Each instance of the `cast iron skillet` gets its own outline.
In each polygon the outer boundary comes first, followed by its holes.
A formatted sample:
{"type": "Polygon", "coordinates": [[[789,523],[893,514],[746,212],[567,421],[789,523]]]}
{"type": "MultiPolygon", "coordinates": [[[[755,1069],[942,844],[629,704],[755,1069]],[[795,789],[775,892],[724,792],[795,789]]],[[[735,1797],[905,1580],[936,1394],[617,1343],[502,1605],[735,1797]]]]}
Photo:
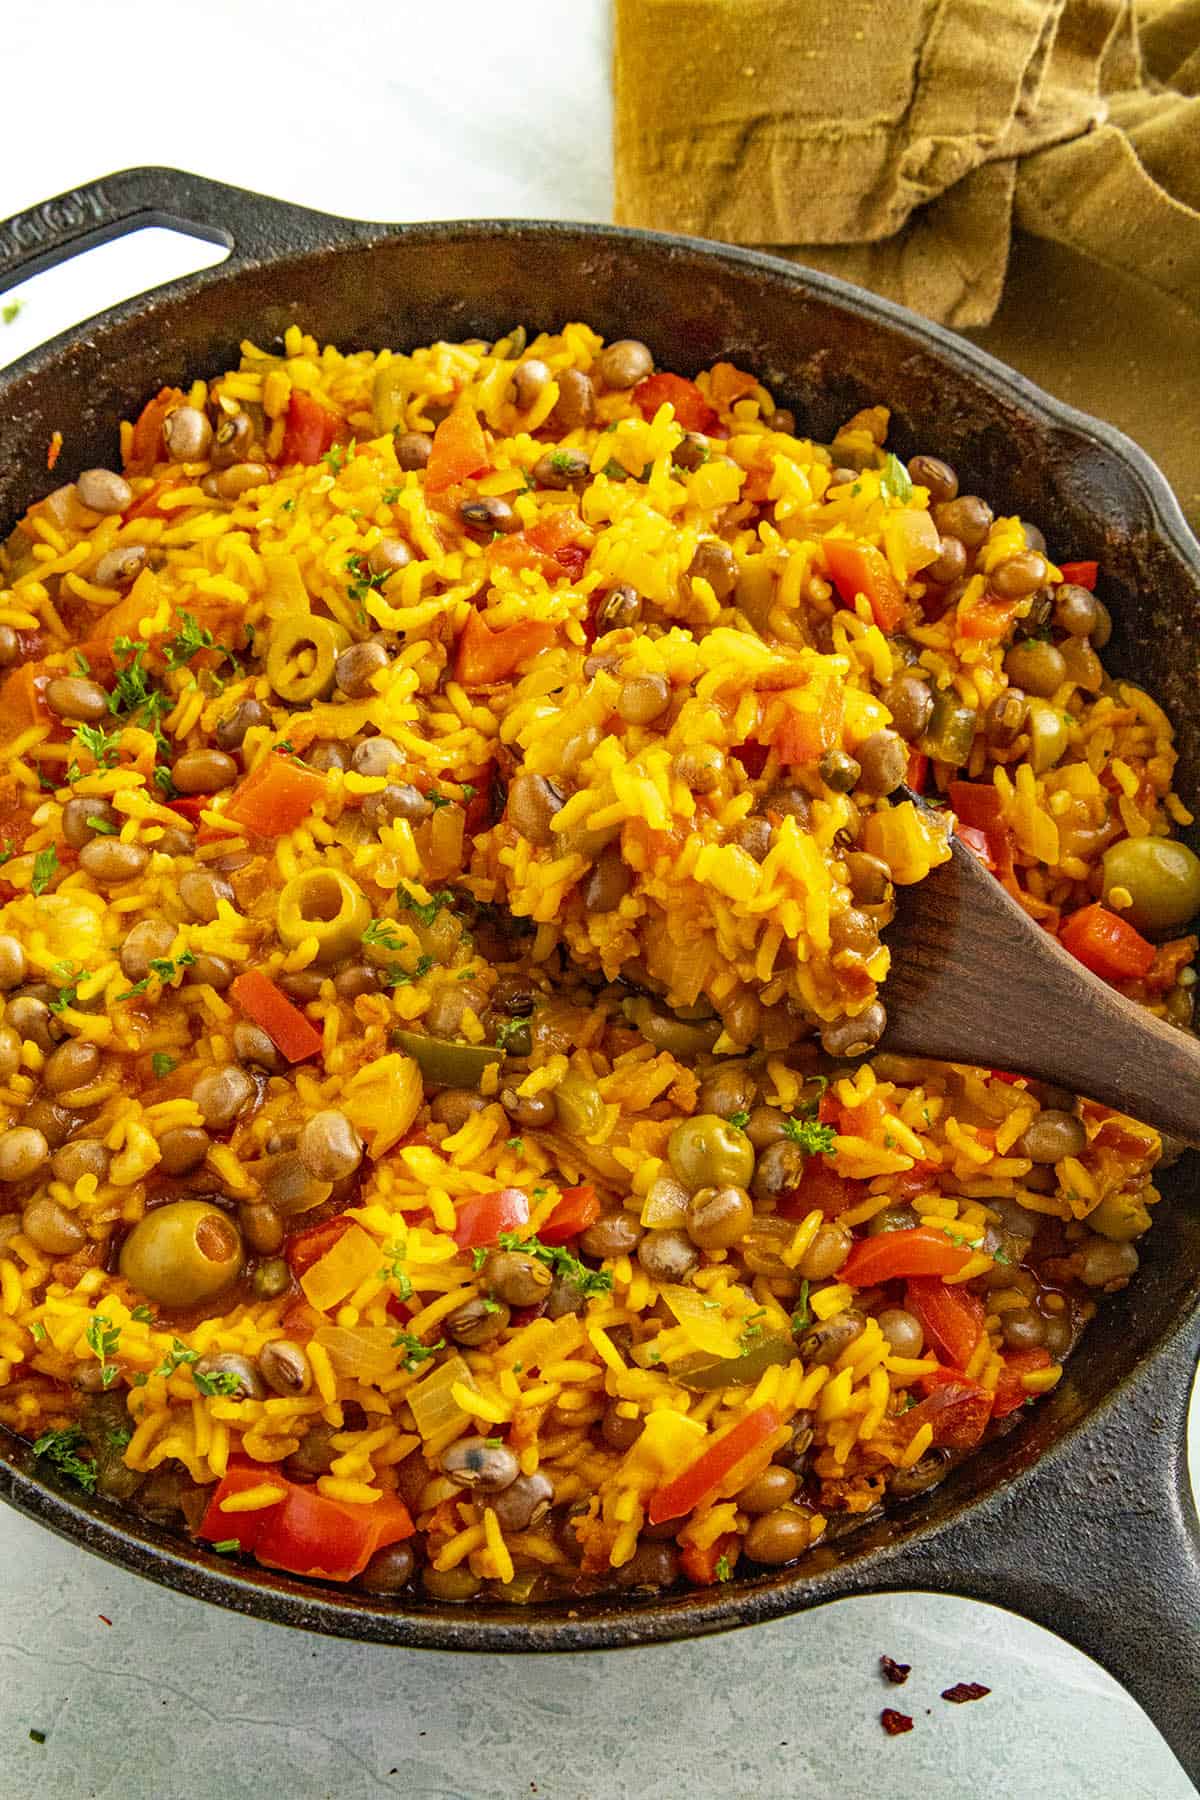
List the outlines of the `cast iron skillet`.
{"type": "MultiPolygon", "coordinates": [[[[0,467],[0,531],[36,496],[115,453],[116,426],[162,384],[225,368],[244,335],[268,345],[293,321],[341,346],[406,346],[586,319],[607,337],[644,336],[664,367],[693,372],[722,355],[756,371],[819,440],[859,406],[882,400],[892,408],[897,451],[944,454],[992,504],[1040,523],[1060,556],[1099,557],[1117,629],[1107,660],[1165,702],[1180,730],[1182,792],[1195,806],[1200,768],[1200,702],[1194,649],[1200,617],[1200,554],[1162,477],[1139,450],[1115,431],[1069,409],[966,343],[869,294],[770,257],[691,240],[587,225],[511,221],[387,226],[332,218],[171,170],[133,169],[85,186],[0,225],[0,290],[83,247],[156,222],[229,246],[228,261],[115,308],[0,373],[5,452],[0,467]],[[53,429],[64,431],[63,460],[48,478],[45,451],[53,429]]],[[[628,1646],[747,1625],[849,1595],[898,1589],[947,1590],[1011,1608],[1063,1635],[1104,1663],[1148,1709],[1193,1777],[1200,1777],[1200,1535],[1185,1476],[1184,1419],[1200,1341],[1200,1223],[1191,1161],[1170,1174],[1136,1282],[1102,1310],[1057,1391],[926,1498],[821,1550],[798,1570],[744,1577],[716,1591],[507,1610],[380,1602],[227,1562],[75,1490],[65,1491],[19,1440],[0,1432],[0,1496],[88,1550],[179,1590],[269,1620],[366,1641],[454,1650],[553,1651],[628,1646]]]]}

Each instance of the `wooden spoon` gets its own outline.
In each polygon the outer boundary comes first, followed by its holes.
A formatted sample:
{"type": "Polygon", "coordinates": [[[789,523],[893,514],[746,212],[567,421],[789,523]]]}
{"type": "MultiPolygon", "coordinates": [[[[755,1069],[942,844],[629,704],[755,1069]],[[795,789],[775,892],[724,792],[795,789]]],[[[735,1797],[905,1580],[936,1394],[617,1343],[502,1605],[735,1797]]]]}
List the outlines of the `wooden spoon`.
{"type": "Polygon", "coordinates": [[[918,884],[897,890],[897,916],[884,934],[893,962],[882,993],[889,1023],[878,1048],[1030,1075],[1107,1104],[1193,1146],[1200,1145],[1200,1045],[1190,1033],[1165,1024],[1092,974],[1037,924],[967,848],[954,838],[951,858],[918,884]]]}

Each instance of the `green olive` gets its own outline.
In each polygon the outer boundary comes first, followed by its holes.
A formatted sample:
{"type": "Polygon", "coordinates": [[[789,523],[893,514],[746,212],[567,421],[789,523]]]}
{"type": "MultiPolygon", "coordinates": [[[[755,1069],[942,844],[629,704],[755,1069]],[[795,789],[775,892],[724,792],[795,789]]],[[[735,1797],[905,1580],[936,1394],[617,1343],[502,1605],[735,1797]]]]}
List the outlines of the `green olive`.
{"type": "Polygon", "coordinates": [[[1109,847],[1102,860],[1104,896],[1116,887],[1125,888],[1132,898],[1132,905],[1119,909],[1123,917],[1140,930],[1164,931],[1184,926],[1200,911],[1200,860],[1186,845],[1174,839],[1152,836],[1125,839],[1109,847]]]}
{"type": "Polygon", "coordinates": [[[127,1236],[120,1255],[120,1272],[134,1288],[151,1300],[166,1307],[188,1307],[211,1298],[233,1285],[242,1271],[244,1256],[240,1232],[228,1215],[216,1207],[201,1201],[177,1201],[157,1208],[146,1214],[127,1236]]]}
{"type": "Polygon", "coordinates": [[[754,1150],[745,1133],[717,1114],[703,1112],[681,1122],[672,1132],[668,1147],[668,1156],[673,1171],[691,1193],[705,1187],[748,1187],[754,1172],[754,1150]]]}
{"type": "Polygon", "coordinates": [[[354,881],[335,869],[319,867],[306,870],[286,883],[280,894],[276,908],[277,933],[282,943],[293,949],[308,938],[315,937],[319,944],[317,961],[324,962],[334,961],[357,949],[371,920],[370,904],[354,881]]]}
{"type": "Polygon", "coordinates": [[[586,1137],[599,1130],[604,1118],[603,1101],[596,1083],[574,1070],[569,1070],[554,1091],[557,1123],[571,1137],[586,1137]]]}
{"type": "Polygon", "coordinates": [[[1035,774],[1044,773],[1059,762],[1067,749],[1069,739],[1070,721],[1044,699],[1030,697],[1028,701],[1028,729],[1030,740],[1029,760],[1035,774]]]}
{"type": "Polygon", "coordinates": [[[305,614],[283,617],[273,626],[267,656],[267,676],[279,698],[294,704],[304,704],[327,697],[334,687],[336,658],[350,645],[349,633],[340,625],[326,617],[305,614]]]}

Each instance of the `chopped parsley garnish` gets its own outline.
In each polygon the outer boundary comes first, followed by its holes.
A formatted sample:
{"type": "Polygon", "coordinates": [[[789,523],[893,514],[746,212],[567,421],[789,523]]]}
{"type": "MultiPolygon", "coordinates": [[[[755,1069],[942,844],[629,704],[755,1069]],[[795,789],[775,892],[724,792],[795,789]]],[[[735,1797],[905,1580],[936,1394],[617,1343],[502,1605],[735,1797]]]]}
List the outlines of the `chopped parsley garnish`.
{"type": "Polygon", "coordinates": [[[239,1540],[231,1538],[213,1542],[210,1547],[215,1552],[219,1554],[227,1554],[241,1551],[241,1545],[239,1540]]]}
{"type": "Polygon", "coordinates": [[[16,853],[16,846],[12,839],[5,838],[3,841],[3,846],[0,850],[0,865],[1,865],[12,859],[16,853]]]}
{"type": "Polygon", "coordinates": [[[121,1332],[106,1315],[96,1312],[90,1317],[85,1332],[86,1342],[99,1360],[102,1386],[107,1389],[117,1379],[119,1371],[109,1360],[118,1351],[121,1332]]]}
{"type": "Polygon", "coordinates": [[[152,1055],[151,1064],[153,1074],[158,1080],[168,1076],[178,1065],[177,1060],[165,1052],[157,1052],[152,1055]]]}
{"type": "Polygon", "coordinates": [[[90,676],[91,672],[91,666],[89,661],[82,651],[76,650],[74,653],[74,659],[75,665],[79,673],[84,676],[90,676]]]}
{"type": "Polygon", "coordinates": [[[495,1033],[495,1044],[497,1048],[506,1049],[522,1032],[527,1032],[532,1022],[531,1014],[504,1020],[497,1026],[495,1033]]]}
{"type": "Polygon", "coordinates": [[[461,790],[461,794],[463,801],[468,802],[476,796],[477,790],[475,786],[468,782],[460,783],[461,790]]]}
{"type": "Polygon", "coordinates": [[[913,484],[903,463],[893,453],[887,453],[880,476],[880,485],[882,493],[894,500],[899,504],[905,504],[912,498],[913,484]]]}
{"type": "Polygon", "coordinates": [[[791,1317],[791,1327],[793,1332],[797,1334],[807,1329],[812,1324],[813,1316],[809,1300],[810,1284],[808,1278],[801,1281],[798,1303],[791,1317]]]}
{"type": "Polygon", "coordinates": [[[166,671],[170,673],[186,664],[201,651],[214,648],[215,642],[212,632],[201,625],[191,613],[181,610],[178,615],[181,622],[181,629],[163,645],[166,655],[166,671]]]}
{"type": "Polygon", "coordinates": [[[196,1363],[199,1353],[191,1349],[175,1336],[172,1342],[172,1347],[154,1374],[168,1378],[181,1366],[196,1363]]]}
{"type": "Polygon", "coordinates": [[[409,1373],[413,1372],[445,1346],[445,1339],[440,1339],[435,1345],[427,1346],[413,1333],[403,1330],[393,1338],[393,1346],[404,1350],[403,1366],[409,1373]]]}
{"type": "MultiPolygon", "coordinates": [[[[98,769],[106,769],[114,766],[118,758],[119,732],[109,733],[97,726],[81,723],[75,728],[73,741],[92,758],[98,769]]],[[[78,765],[73,763],[67,772],[73,780],[79,773],[78,765]]]]}
{"type": "Polygon", "coordinates": [[[43,894],[49,886],[59,867],[55,845],[50,845],[38,852],[34,860],[31,884],[31,891],[36,896],[43,894]]]}
{"type": "Polygon", "coordinates": [[[79,1458],[77,1451],[84,1440],[82,1431],[77,1425],[62,1430],[46,1432],[33,1443],[33,1455],[49,1459],[63,1474],[72,1478],[89,1493],[95,1490],[97,1473],[94,1461],[79,1458]]]}
{"type": "Polygon", "coordinates": [[[55,997],[48,1002],[51,1012],[60,1013],[76,1005],[79,985],[89,977],[89,971],[76,967],[70,961],[63,961],[54,965],[51,973],[54,979],[59,985],[55,997]]]}
{"type": "Polygon", "coordinates": [[[131,1313],[131,1319],[139,1322],[148,1323],[153,1322],[154,1315],[151,1308],[143,1303],[135,1307],[131,1313]]]}
{"type": "MultiPolygon", "coordinates": [[[[14,300],[5,304],[0,312],[4,324],[10,324],[16,320],[23,308],[24,302],[20,300],[14,300]]],[[[35,1741],[44,1741],[44,1733],[35,1737],[35,1741]]],[[[36,1736],[31,1731],[31,1736],[36,1736]]]]}
{"type": "Polygon", "coordinates": [[[549,1267],[555,1275],[572,1284],[582,1296],[587,1297],[611,1291],[613,1283],[612,1271],[590,1269],[564,1247],[543,1245],[536,1235],[524,1238],[513,1232],[501,1232],[498,1239],[500,1249],[524,1252],[549,1267]]]}
{"type": "Polygon", "coordinates": [[[404,942],[389,922],[372,919],[363,932],[361,940],[363,944],[397,952],[404,948],[404,942]]]}
{"type": "Polygon", "coordinates": [[[104,836],[117,835],[118,827],[110,821],[100,816],[96,816],[85,819],[86,825],[97,834],[104,836]]]}
{"type": "Polygon", "coordinates": [[[737,1129],[744,1131],[749,1122],[750,1114],[748,1110],[743,1109],[730,1114],[728,1122],[737,1129]]]}
{"type": "Polygon", "coordinates": [[[434,966],[436,960],[432,955],[424,954],[419,958],[412,972],[407,972],[399,965],[391,965],[386,974],[387,985],[393,988],[411,984],[424,978],[434,966]]]}
{"type": "Polygon", "coordinates": [[[322,455],[321,459],[335,474],[340,472],[348,462],[354,460],[356,456],[356,440],[352,439],[348,445],[334,446],[322,455]]]}
{"type": "MultiPolygon", "coordinates": [[[[196,959],[194,953],[189,950],[182,952],[178,958],[150,958],[149,968],[164,987],[181,970],[195,963],[196,959]]],[[[150,984],[150,975],[146,975],[131,987],[115,997],[117,1001],[125,1000],[142,994],[147,991],[150,984]]]]}
{"type": "Polygon", "coordinates": [[[766,1316],[766,1308],[759,1308],[756,1312],[747,1315],[737,1341],[740,1350],[746,1352],[753,1348],[763,1336],[764,1327],[757,1321],[766,1316]]]}
{"type": "Polygon", "coordinates": [[[44,1325],[39,1321],[34,1321],[30,1322],[29,1329],[36,1343],[43,1344],[47,1341],[48,1334],[44,1325]]]}
{"type": "Polygon", "coordinates": [[[719,1582],[726,1582],[731,1579],[732,1571],[727,1554],[722,1554],[717,1560],[714,1566],[714,1571],[716,1578],[719,1582]]]}
{"type": "Polygon", "coordinates": [[[473,1269],[477,1272],[482,1269],[488,1253],[486,1247],[482,1246],[476,1246],[472,1252],[472,1263],[473,1269]]]}
{"type": "Polygon", "coordinates": [[[383,1247],[383,1253],[389,1260],[379,1271],[380,1278],[395,1282],[395,1297],[402,1302],[411,1298],[414,1286],[402,1265],[407,1255],[407,1243],[389,1243],[383,1247]]]}
{"type": "Polygon", "coordinates": [[[384,489],[381,495],[381,499],[384,504],[393,505],[398,501],[403,490],[400,486],[392,486],[384,489]]]}
{"type": "Polygon", "coordinates": [[[207,1397],[218,1396],[232,1396],[238,1393],[242,1386],[242,1377],[232,1370],[220,1370],[205,1372],[192,1368],[192,1379],[199,1393],[207,1397]]]}
{"type": "Polygon", "coordinates": [[[399,905],[413,912],[425,926],[432,925],[439,912],[452,905],[455,897],[451,890],[441,890],[432,894],[428,903],[419,902],[402,883],[396,890],[396,900],[399,905]]]}
{"type": "Polygon", "coordinates": [[[347,558],[345,566],[352,579],[348,588],[349,598],[360,604],[369,592],[380,590],[393,571],[385,570],[378,573],[372,572],[367,561],[361,554],[355,553],[347,558]]]}
{"type": "Polygon", "coordinates": [[[820,1124],[814,1120],[791,1117],[785,1121],[784,1130],[786,1138],[798,1145],[806,1155],[821,1154],[832,1154],[834,1150],[836,1133],[831,1125],[820,1124]]]}
{"type": "Polygon", "coordinates": [[[132,1427],[125,1425],[109,1428],[106,1434],[106,1443],[113,1449],[122,1450],[130,1443],[133,1434],[132,1427]]]}
{"type": "Polygon", "coordinates": [[[516,1154],[523,1154],[524,1148],[524,1142],[521,1136],[516,1136],[506,1140],[506,1146],[516,1154]]]}

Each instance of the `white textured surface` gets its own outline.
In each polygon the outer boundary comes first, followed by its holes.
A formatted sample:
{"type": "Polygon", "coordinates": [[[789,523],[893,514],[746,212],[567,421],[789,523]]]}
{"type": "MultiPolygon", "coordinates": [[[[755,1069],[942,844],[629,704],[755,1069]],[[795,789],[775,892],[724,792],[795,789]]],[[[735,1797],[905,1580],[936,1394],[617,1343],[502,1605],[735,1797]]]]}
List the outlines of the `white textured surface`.
{"type": "MultiPolygon", "coordinates": [[[[1193,1790],[1143,1713],[1094,1663],[1013,1616],[945,1596],[905,1595],[848,1602],[732,1637],[616,1655],[504,1661],[388,1651],[309,1638],[187,1601],[89,1558],[6,1510],[0,1522],[0,1800],[182,1800],[284,1794],[291,1800],[547,1796],[551,1799],[843,1795],[998,1800],[1038,1793],[1056,1800],[1184,1800],[1193,1790]],[[957,1709],[939,1700],[940,1689],[963,1678],[991,1686],[989,1699],[957,1709]],[[881,1651],[915,1666],[904,1689],[886,1688],[876,1672],[881,1651]],[[886,1739],[877,1716],[890,1703],[916,1717],[911,1735],[886,1739]]],[[[0,217],[122,165],[170,163],[328,210],[377,219],[498,215],[608,217],[610,202],[607,0],[520,0],[505,7],[362,0],[351,10],[298,0],[285,9],[259,0],[129,1],[107,12],[77,0],[59,0],[47,59],[47,8],[12,0],[4,8],[6,158],[0,168],[0,217]],[[331,33],[345,17],[360,61],[346,83],[331,33]],[[20,78],[36,65],[48,70],[53,84],[20,78]]],[[[107,247],[18,289],[22,312],[0,331],[0,363],[122,296],[212,259],[212,250],[154,231],[107,247]]]]}

